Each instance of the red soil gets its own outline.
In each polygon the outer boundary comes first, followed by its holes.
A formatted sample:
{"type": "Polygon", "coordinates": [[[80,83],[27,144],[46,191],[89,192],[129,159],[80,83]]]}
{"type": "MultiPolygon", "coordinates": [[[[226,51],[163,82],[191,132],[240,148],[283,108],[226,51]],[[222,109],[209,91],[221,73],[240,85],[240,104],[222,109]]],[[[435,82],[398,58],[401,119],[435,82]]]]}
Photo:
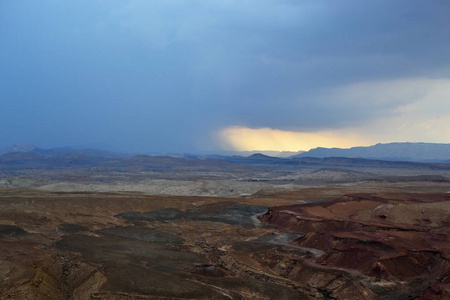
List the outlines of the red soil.
{"type": "Polygon", "coordinates": [[[327,267],[343,268],[360,272],[368,276],[396,280],[412,281],[421,278],[430,282],[429,286],[419,299],[450,299],[450,231],[449,212],[450,194],[416,194],[401,193],[397,194],[358,194],[345,196],[329,202],[273,207],[261,217],[261,221],[306,235],[295,242],[298,246],[322,250],[326,253],[316,259],[316,262],[327,267]],[[422,216],[429,221],[421,221],[422,216]]]}

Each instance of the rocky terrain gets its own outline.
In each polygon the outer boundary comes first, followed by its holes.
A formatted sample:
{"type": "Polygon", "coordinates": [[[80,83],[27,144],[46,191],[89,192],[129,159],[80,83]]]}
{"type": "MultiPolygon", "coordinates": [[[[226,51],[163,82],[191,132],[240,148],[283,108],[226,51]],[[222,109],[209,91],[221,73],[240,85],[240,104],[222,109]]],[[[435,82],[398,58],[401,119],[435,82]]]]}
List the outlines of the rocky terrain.
{"type": "MultiPolygon", "coordinates": [[[[261,217],[261,221],[303,234],[292,243],[302,248],[320,250],[310,263],[318,265],[328,270],[346,270],[349,274],[360,277],[360,284],[351,297],[355,299],[368,299],[407,295],[421,299],[446,299],[450,297],[450,194],[446,193],[423,194],[403,193],[377,193],[375,194],[355,194],[343,196],[333,201],[274,207],[261,217]],[[390,288],[384,290],[379,287],[387,284],[390,288]]],[[[327,290],[331,297],[340,298],[341,291],[333,285],[334,276],[324,275],[330,286],[327,290]]],[[[300,276],[303,271],[299,270],[287,276],[300,276]]]]}
{"type": "Polygon", "coordinates": [[[98,150],[74,150],[70,148],[42,149],[32,146],[16,145],[0,157],[0,187],[17,188],[34,188],[58,192],[129,192],[153,195],[240,197],[263,191],[294,191],[307,186],[323,186],[331,184],[347,184],[367,182],[390,182],[394,184],[404,182],[448,182],[450,177],[450,163],[426,163],[334,157],[330,158],[315,158],[309,157],[286,159],[257,154],[248,157],[236,156],[212,156],[204,157],[188,156],[180,157],[137,155],[129,156],[98,150]]]}
{"type": "Polygon", "coordinates": [[[80,153],[66,150],[33,152],[20,151],[0,155],[0,299],[417,299],[449,299],[449,281],[450,167],[444,163],[391,162],[348,158],[317,158],[283,159],[257,154],[247,157],[153,157],[144,155],[125,157],[91,151],[80,153]]]}
{"type": "Polygon", "coordinates": [[[293,191],[262,191],[249,196],[233,198],[189,196],[155,196],[131,193],[56,192],[25,189],[2,189],[0,196],[0,299],[331,299],[444,299],[448,296],[449,254],[448,224],[449,200],[448,185],[444,183],[413,182],[422,193],[410,193],[411,182],[401,185],[385,182],[355,185],[331,185],[324,187],[306,187],[293,191]],[[373,193],[377,189],[384,189],[387,193],[373,193]],[[348,193],[357,190],[361,194],[348,193]]]}

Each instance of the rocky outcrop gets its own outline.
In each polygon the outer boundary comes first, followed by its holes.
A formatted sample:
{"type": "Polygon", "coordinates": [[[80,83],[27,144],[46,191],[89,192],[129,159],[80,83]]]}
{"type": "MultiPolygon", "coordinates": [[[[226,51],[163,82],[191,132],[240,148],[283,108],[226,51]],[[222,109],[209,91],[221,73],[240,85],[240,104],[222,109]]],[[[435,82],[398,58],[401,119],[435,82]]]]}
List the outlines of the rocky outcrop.
{"type": "Polygon", "coordinates": [[[314,259],[314,263],[329,269],[340,269],[358,273],[371,278],[393,282],[401,281],[406,283],[406,293],[411,297],[419,297],[416,299],[446,299],[450,291],[450,284],[446,283],[450,275],[450,228],[447,220],[450,196],[446,194],[373,195],[362,194],[343,197],[330,202],[276,207],[270,208],[267,213],[260,217],[261,221],[303,234],[303,236],[294,241],[295,246],[320,250],[324,253],[314,259]],[[422,222],[418,219],[431,206],[436,213],[426,214],[427,222],[422,222]],[[404,207],[402,215],[398,213],[398,207],[404,207]],[[421,285],[416,283],[420,279],[421,285]]]}

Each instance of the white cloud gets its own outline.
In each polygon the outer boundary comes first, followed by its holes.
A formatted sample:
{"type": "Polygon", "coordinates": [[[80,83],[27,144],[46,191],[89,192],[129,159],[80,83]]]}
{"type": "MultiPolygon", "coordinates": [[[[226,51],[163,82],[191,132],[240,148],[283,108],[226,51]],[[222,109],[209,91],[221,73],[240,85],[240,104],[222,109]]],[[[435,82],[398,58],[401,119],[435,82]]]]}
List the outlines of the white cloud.
{"type": "Polygon", "coordinates": [[[229,127],[222,130],[218,133],[224,148],[242,150],[278,150],[291,151],[306,150],[316,147],[348,147],[373,144],[381,142],[409,141],[450,143],[450,79],[440,79],[414,78],[389,81],[360,83],[337,88],[330,90],[326,93],[331,105],[355,107],[354,113],[356,114],[362,111],[378,110],[374,117],[366,121],[362,121],[358,126],[351,126],[339,128],[328,128],[311,132],[278,130],[270,128],[229,127]]]}
{"type": "Polygon", "coordinates": [[[386,114],[380,113],[372,120],[368,122],[360,128],[355,128],[356,131],[387,140],[410,139],[428,141],[432,140],[436,141],[436,135],[440,136],[441,141],[450,141],[450,137],[447,126],[441,127],[445,122],[450,121],[450,80],[446,79],[435,79],[415,78],[381,82],[372,82],[345,87],[343,96],[347,97],[348,103],[358,105],[357,101],[365,101],[362,105],[366,106],[366,110],[377,109],[386,112],[386,114]]]}

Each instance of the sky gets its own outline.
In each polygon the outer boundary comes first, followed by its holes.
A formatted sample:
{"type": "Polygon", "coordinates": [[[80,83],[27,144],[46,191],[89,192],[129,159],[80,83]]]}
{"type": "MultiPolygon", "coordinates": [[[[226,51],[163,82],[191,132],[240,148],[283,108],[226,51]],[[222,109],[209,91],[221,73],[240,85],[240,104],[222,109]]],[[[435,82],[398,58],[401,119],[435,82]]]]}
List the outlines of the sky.
{"type": "Polygon", "coordinates": [[[296,151],[319,147],[348,147],[391,142],[427,142],[450,143],[450,2],[405,0],[372,1],[232,0],[201,1],[193,0],[32,0],[2,0],[0,4],[0,149],[14,143],[28,143],[44,148],[71,146],[146,153],[216,152],[234,150],[263,150],[296,151]]]}

